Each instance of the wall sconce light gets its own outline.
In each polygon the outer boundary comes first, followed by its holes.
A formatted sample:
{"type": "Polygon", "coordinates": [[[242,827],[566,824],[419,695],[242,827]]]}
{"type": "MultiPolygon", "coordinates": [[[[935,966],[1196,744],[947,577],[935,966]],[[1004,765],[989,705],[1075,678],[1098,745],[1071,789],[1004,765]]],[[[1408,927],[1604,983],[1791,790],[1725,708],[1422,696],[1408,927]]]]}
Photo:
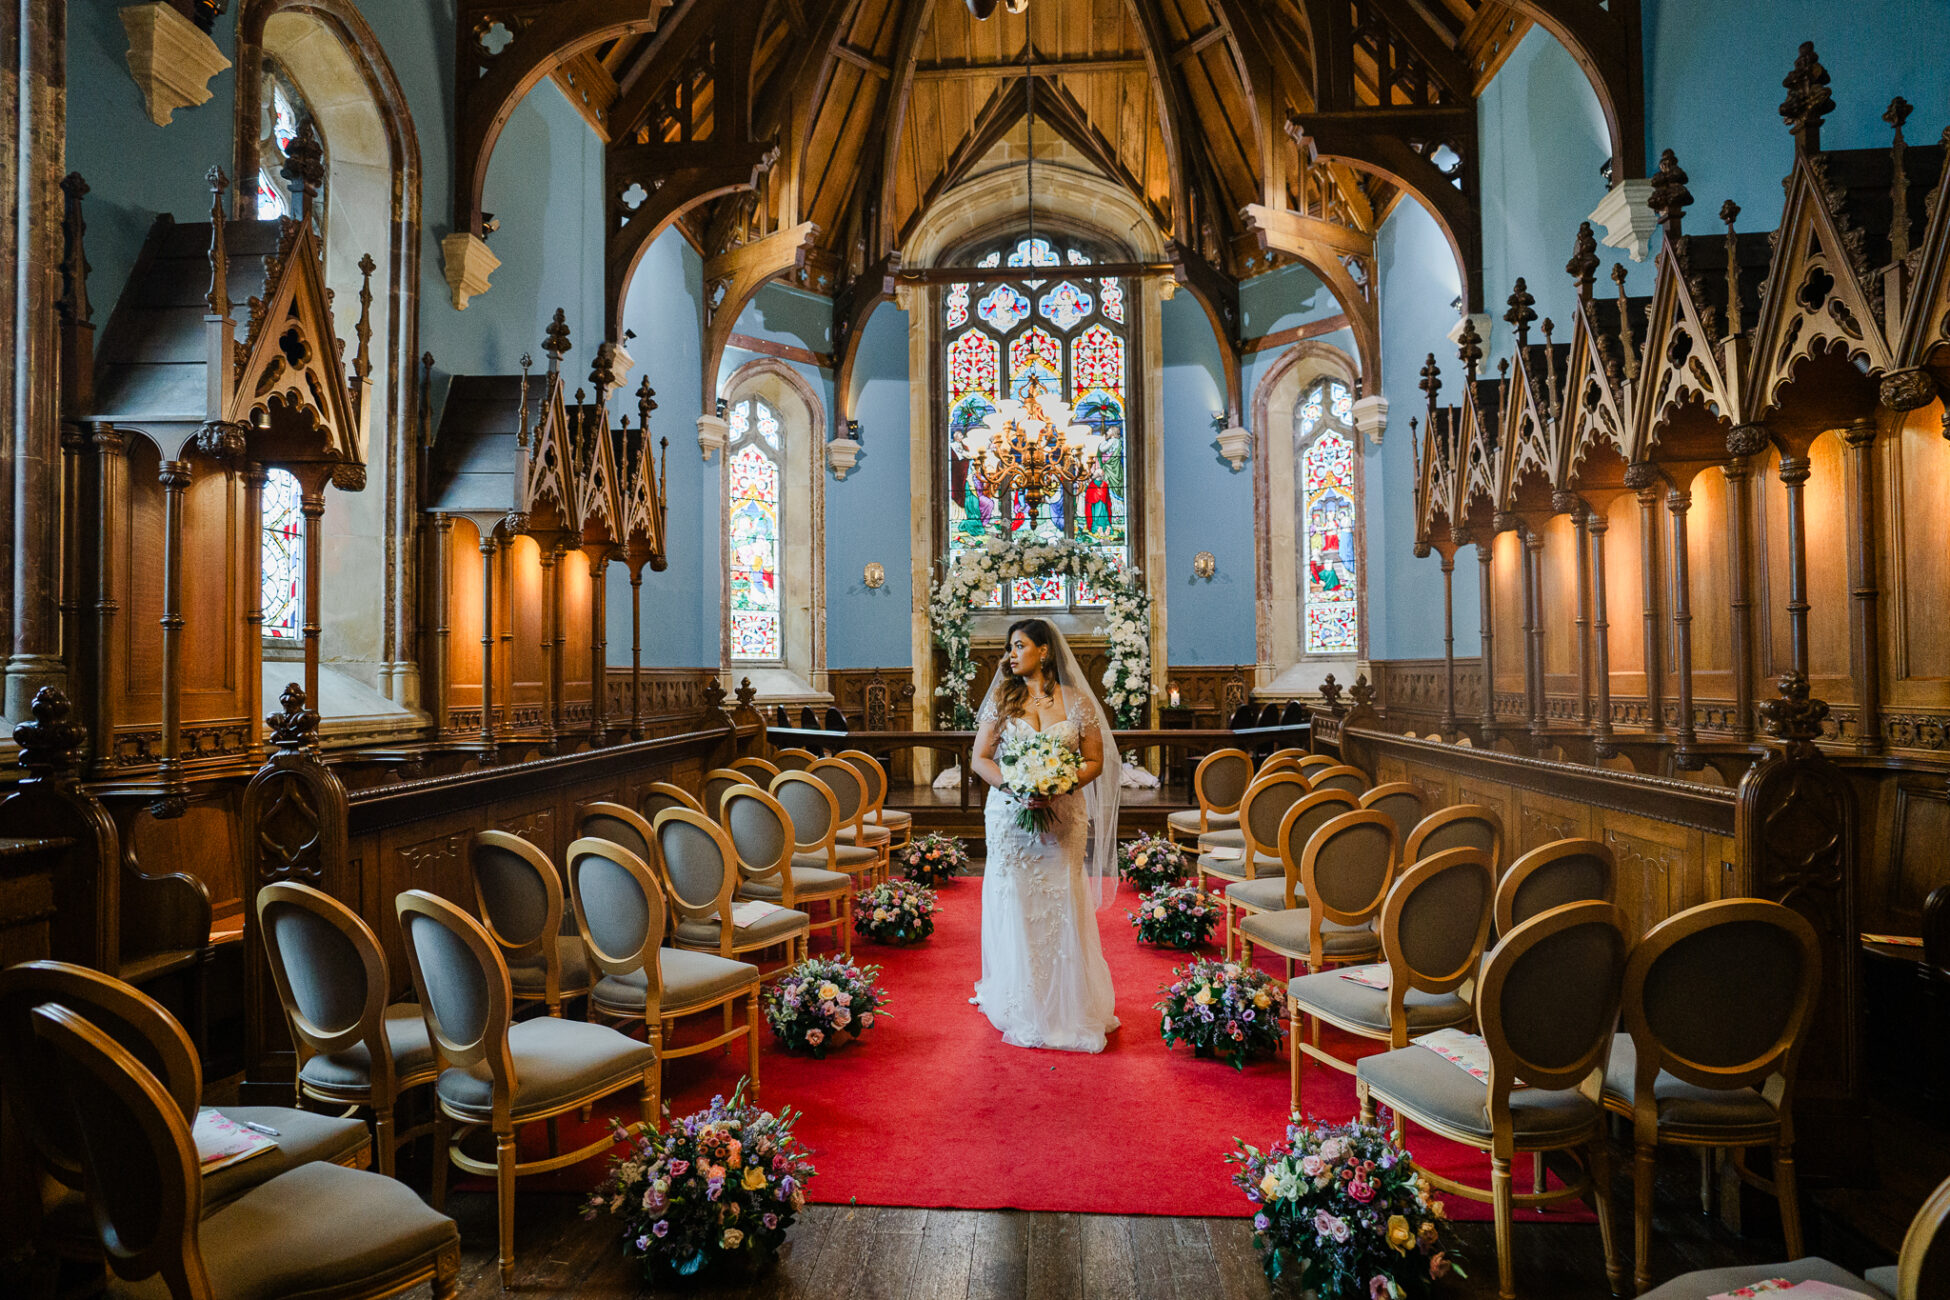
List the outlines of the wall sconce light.
{"type": "Polygon", "coordinates": [[[843,481],[857,462],[860,451],[859,435],[860,429],[858,420],[848,420],[844,430],[827,444],[827,458],[837,480],[843,481]]]}
{"type": "Polygon", "coordinates": [[[1197,578],[1209,581],[1214,577],[1216,570],[1216,558],[1210,551],[1200,551],[1195,555],[1192,566],[1194,574],[1197,578]]]}
{"type": "Polygon", "coordinates": [[[884,586],[886,579],[886,574],[883,565],[877,561],[871,561],[865,565],[863,573],[863,581],[868,590],[878,590],[884,586]]]}

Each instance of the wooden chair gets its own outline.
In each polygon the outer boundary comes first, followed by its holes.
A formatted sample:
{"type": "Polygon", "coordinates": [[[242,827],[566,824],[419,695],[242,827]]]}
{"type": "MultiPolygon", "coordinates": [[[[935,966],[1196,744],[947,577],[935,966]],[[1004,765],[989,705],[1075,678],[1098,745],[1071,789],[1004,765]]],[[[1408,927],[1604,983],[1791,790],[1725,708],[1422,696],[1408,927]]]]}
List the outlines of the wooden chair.
{"type": "Polygon", "coordinates": [[[780,771],[805,771],[818,757],[810,750],[802,748],[789,748],[775,751],[773,755],[773,762],[780,771]]]}
{"type": "Polygon", "coordinates": [[[1595,1201],[1607,1270],[1615,1293],[1623,1283],[1623,1267],[1613,1240],[1609,1201],[1610,1173],[1604,1109],[1580,1087],[1603,1069],[1610,1053],[1629,941],[1626,914],[1612,903],[1571,903],[1538,915],[1502,938],[1485,968],[1477,999],[1482,1045],[1488,1059],[1486,1082],[1427,1047],[1405,1046],[1363,1059],[1357,1068],[1363,1122],[1372,1122],[1377,1103],[1443,1137],[1490,1153],[1492,1186],[1486,1190],[1422,1169],[1422,1178],[1436,1187],[1494,1206],[1501,1297],[1515,1300],[1511,1231],[1514,1211],[1591,1194],[1595,1201]],[[1519,1153],[1556,1150],[1585,1151],[1586,1171],[1567,1187],[1541,1193],[1516,1193],[1511,1162],[1519,1153]]]}
{"type": "Polygon", "coordinates": [[[1318,754],[1307,754],[1299,760],[1302,771],[1310,775],[1315,772],[1328,769],[1342,765],[1339,759],[1330,755],[1318,754]]]}
{"type": "Polygon", "coordinates": [[[770,792],[791,817],[795,838],[794,867],[845,874],[857,882],[863,876],[870,882],[880,859],[877,850],[839,842],[836,835],[840,820],[838,801],[825,783],[809,773],[786,772],[772,782],[770,792]]]}
{"type": "Polygon", "coordinates": [[[1668,918],[1640,938],[1624,971],[1622,1008],[1625,1031],[1612,1046],[1603,1089],[1603,1106],[1632,1120],[1635,1152],[1635,1282],[1641,1291],[1649,1288],[1656,1147],[1663,1144],[1735,1150],[1734,1169],[1744,1180],[1778,1198],[1788,1257],[1804,1254],[1793,1154],[1793,1100],[1797,1058],[1814,1013],[1821,977],[1819,942],[1811,924],[1796,910],[1772,901],[1738,898],[1705,903],[1668,918]],[[1745,1167],[1744,1151],[1758,1145],[1773,1148],[1773,1178],[1764,1180],[1745,1167]]]}
{"type": "Polygon", "coordinates": [[[850,732],[850,725],[843,712],[835,706],[829,705],[825,711],[824,719],[825,729],[843,734],[850,732]]]}
{"type": "MultiPolygon", "coordinates": [[[[669,889],[668,877],[663,868],[651,822],[645,817],[620,804],[598,801],[583,806],[579,811],[576,826],[576,837],[604,840],[626,849],[649,867],[667,898],[669,889]]],[[[663,942],[669,942],[674,924],[669,907],[660,908],[665,920],[665,929],[661,937],[663,942]]]]}
{"type": "Polygon", "coordinates": [[[469,843],[469,861],[479,916],[499,947],[509,970],[516,1001],[542,1001],[549,1016],[560,1018],[563,1000],[587,995],[592,985],[587,955],[574,933],[564,934],[565,910],[561,881],[546,854],[522,837],[503,831],[477,831],[469,843]]]}
{"type": "Polygon", "coordinates": [[[1249,881],[1281,871],[1277,837],[1279,826],[1288,809],[1310,792],[1305,778],[1296,772],[1280,772],[1254,780],[1241,799],[1237,847],[1225,842],[1232,836],[1221,833],[1201,838],[1197,868],[1201,878],[1208,876],[1230,883],[1249,881]]]}
{"type": "Polygon", "coordinates": [[[865,821],[868,801],[866,784],[852,764],[836,758],[817,759],[807,773],[823,781],[832,792],[837,803],[839,819],[835,831],[836,843],[872,849],[877,857],[873,878],[876,883],[883,881],[890,875],[891,831],[865,821]]]}
{"type": "Polygon", "coordinates": [[[1289,752],[1271,756],[1259,766],[1255,774],[1255,779],[1282,772],[1300,773],[1299,759],[1293,754],[1289,752]]]}
{"type": "Polygon", "coordinates": [[[1384,812],[1396,826],[1399,845],[1405,845],[1413,829],[1428,813],[1429,795],[1419,787],[1409,782],[1390,782],[1377,785],[1359,795],[1359,806],[1364,809],[1374,809],[1384,812]]]}
{"type": "Polygon", "coordinates": [[[885,769],[876,758],[862,750],[844,750],[837,757],[853,766],[863,782],[868,803],[862,819],[865,825],[887,830],[891,836],[890,851],[911,842],[913,818],[910,813],[884,808],[890,784],[885,769]]]}
{"type": "Polygon", "coordinates": [[[1388,973],[1387,988],[1375,988],[1330,971],[1295,978],[1289,985],[1291,1108],[1301,1109],[1303,1056],[1349,1074],[1356,1073],[1356,1064],[1335,1056],[1318,1045],[1322,1021],[1362,1038],[1386,1042],[1392,1048],[1407,1047],[1410,1036],[1469,1024],[1475,1015],[1471,1002],[1457,991],[1477,973],[1477,960],[1489,931],[1494,883],[1486,853],[1475,849],[1453,849],[1412,864],[1392,886],[1380,912],[1381,947],[1388,973]],[[1311,1039],[1303,1042],[1300,1032],[1304,1015],[1314,1019],[1311,1039]]]}
{"type": "MultiPolygon", "coordinates": [[[[190,1124],[170,1090],[116,1038],[71,1007],[46,1002],[30,1011],[34,1037],[44,1047],[52,1082],[64,1094],[76,1131],[96,1233],[115,1276],[131,1284],[157,1277],[168,1295],[181,1298],[316,1296],[383,1298],[429,1282],[437,1300],[458,1295],[459,1234],[452,1220],[425,1205],[414,1191],[385,1176],[324,1163],[310,1163],[263,1181],[221,1209],[204,1213],[205,1184],[190,1124]]],[[[154,1285],[110,1288],[113,1295],[156,1294],[154,1285]]]]}
{"type": "MultiPolygon", "coordinates": [[[[1371,962],[1381,953],[1375,923],[1394,877],[1398,851],[1394,824],[1385,814],[1372,809],[1342,812],[1322,824],[1303,841],[1282,835],[1283,861],[1298,851],[1300,871],[1283,879],[1287,895],[1282,909],[1248,915],[1241,920],[1241,961],[1250,965],[1255,944],[1285,958],[1287,979],[1291,982],[1293,961],[1304,960],[1310,972],[1319,972],[1331,965],[1371,962]]],[[[1317,797],[1345,792],[1323,791],[1317,797]]]]}
{"type": "Polygon", "coordinates": [[[1195,844],[1199,836],[1213,830],[1237,827],[1239,803],[1253,776],[1252,759],[1243,749],[1230,748],[1216,750],[1202,758],[1193,771],[1193,792],[1199,807],[1167,814],[1167,838],[1177,845],[1195,844]]]}
{"type": "Polygon", "coordinates": [[[1314,789],[1342,789],[1358,798],[1371,788],[1373,783],[1366,773],[1350,765],[1338,764],[1325,767],[1317,767],[1304,773],[1314,789]]]}
{"type": "Polygon", "coordinates": [[[1535,915],[1566,903],[1581,901],[1614,902],[1616,863],[1612,850],[1599,841],[1573,838],[1549,842],[1517,858],[1499,882],[1493,910],[1497,934],[1506,934],[1535,915]]]}
{"type": "Polygon", "coordinates": [[[758,899],[803,912],[808,904],[825,903],[828,920],[809,925],[808,946],[812,931],[833,930],[836,946],[849,956],[854,889],[850,874],[797,864],[797,835],[791,815],[773,795],[756,788],[737,787],[726,793],[721,823],[735,848],[741,882],[737,889],[737,898],[758,899]]]}
{"type": "Polygon", "coordinates": [[[731,918],[739,880],[736,849],[720,823],[690,810],[671,809],[659,814],[653,826],[669,887],[669,900],[677,918],[672,940],[677,948],[711,952],[728,959],[781,946],[785,950],[782,963],[763,977],[775,977],[804,957],[811,919],[803,912],[781,907],[747,925],[738,925],[731,918]]]}
{"type": "Polygon", "coordinates": [[[734,786],[763,784],[747,773],[733,768],[721,768],[708,771],[704,777],[699,801],[706,816],[715,820],[720,817],[723,794],[734,786]]]}
{"type": "Polygon", "coordinates": [[[638,800],[636,811],[645,821],[654,821],[655,816],[666,808],[681,807],[701,812],[704,807],[695,796],[673,784],[665,782],[657,782],[647,786],[638,800]]]}
{"type": "Polygon", "coordinates": [[[1283,765],[1279,770],[1283,770],[1288,763],[1297,770],[1301,759],[1307,756],[1307,751],[1299,747],[1287,747],[1273,751],[1261,764],[1258,774],[1265,775],[1273,764],[1277,763],[1283,765]]]}
{"type": "Polygon", "coordinates": [[[496,1180],[499,1262],[504,1289],[511,1280],[514,1264],[514,1196],[517,1177],[564,1168],[612,1149],[615,1138],[609,1130],[584,1147],[525,1162],[518,1159],[516,1130],[533,1122],[550,1120],[630,1087],[639,1090],[639,1122],[629,1132],[657,1124],[658,1062],[655,1049],[606,1026],[545,1016],[513,1023],[511,979],[498,942],[482,924],[452,903],[421,890],[397,894],[395,905],[427,1031],[443,1068],[435,1086],[435,1134],[447,1158],[434,1161],[432,1198],[435,1209],[444,1209],[448,1162],[470,1173],[496,1180]],[[477,1159],[464,1151],[464,1139],[478,1128],[491,1132],[496,1147],[493,1163],[477,1159]]]}
{"type": "Polygon", "coordinates": [[[781,770],[778,766],[764,758],[753,756],[746,756],[734,760],[727,765],[729,769],[743,773],[752,781],[762,787],[781,770]]]}
{"type": "Polygon", "coordinates": [[[1425,817],[1410,833],[1403,847],[1403,860],[1413,863],[1448,849],[1467,847],[1480,849],[1488,854],[1493,870],[1498,870],[1502,859],[1503,830],[1500,819],[1494,810],[1482,805],[1462,804],[1439,809],[1425,817]]]}
{"type": "Polygon", "coordinates": [[[566,855],[570,896],[579,931],[602,978],[591,993],[593,1013],[621,1025],[641,1020],[659,1065],[649,1113],[661,1116],[661,1067],[667,1060],[707,1052],[742,1036],[747,1041],[747,1071],[755,1097],[759,1084],[760,971],[756,966],[712,954],[661,946],[667,927],[667,908],[662,885],[642,856],[611,840],[585,837],[572,842],[566,855]],[[743,1001],[746,1012],[743,1025],[729,1024],[717,1036],[675,1048],[671,1043],[677,1019],[720,1009],[729,1021],[733,1004],[743,1001]]]}
{"type": "Polygon", "coordinates": [[[1229,730],[1249,729],[1256,725],[1257,709],[1248,701],[1239,705],[1230,716],[1226,725],[1229,730]]]}
{"type": "Polygon", "coordinates": [[[1243,916],[1306,905],[1306,895],[1300,885],[1300,862],[1309,837],[1329,821],[1356,808],[1355,799],[1340,790],[1308,793],[1285,810],[1273,843],[1281,865],[1281,873],[1227,885],[1222,900],[1225,913],[1224,954],[1229,960],[1236,949],[1238,925],[1243,916]]]}
{"type": "Polygon", "coordinates": [[[386,1004],[392,983],[378,938],[355,912],[323,892],[297,882],[274,882],[260,888],[255,905],[268,962],[297,1055],[296,1093],[300,1107],[306,1099],[372,1111],[378,1172],[393,1177],[398,1138],[394,1130],[394,1106],[401,1091],[434,1082],[437,1066],[419,1006],[410,1003],[386,1004]]]}

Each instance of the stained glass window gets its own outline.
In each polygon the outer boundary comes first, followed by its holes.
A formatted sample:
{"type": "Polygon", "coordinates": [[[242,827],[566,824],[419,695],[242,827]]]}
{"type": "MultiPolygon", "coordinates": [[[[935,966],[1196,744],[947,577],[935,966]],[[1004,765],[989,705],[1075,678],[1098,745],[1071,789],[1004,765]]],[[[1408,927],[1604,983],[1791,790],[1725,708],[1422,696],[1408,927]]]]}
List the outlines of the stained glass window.
{"type": "Polygon", "coordinates": [[[1321,378],[1306,391],[1295,413],[1296,474],[1302,529],[1300,544],[1303,652],[1310,654],[1355,654],[1359,652],[1359,505],[1354,485],[1358,442],[1352,423],[1352,394],[1347,384],[1335,378],[1321,378]]]}
{"type": "MultiPolygon", "coordinates": [[[[944,288],[941,303],[946,358],[946,431],[949,439],[948,546],[950,557],[990,532],[1089,539],[1118,565],[1129,560],[1127,423],[1130,395],[1127,301],[1122,282],[1078,273],[1102,260],[1094,250],[1072,245],[1061,237],[1039,236],[1033,239],[1019,237],[970,255],[978,267],[1062,268],[1063,280],[990,281],[970,291],[960,283],[944,288]],[[1102,441],[1086,482],[1032,508],[1018,490],[1000,502],[971,471],[966,442],[1004,396],[1020,396],[1032,378],[1040,381],[1047,400],[1070,402],[1073,422],[1088,425],[1102,441]]],[[[1103,595],[1056,575],[1015,579],[987,603],[992,608],[1063,610],[1102,607],[1103,595]]]]}
{"type": "Polygon", "coordinates": [[[262,637],[279,641],[296,640],[302,637],[304,572],[302,533],[301,492],[297,479],[287,471],[271,469],[262,492],[261,527],[261,583],[262,637]]]}
{"type": "Polygon", "coordinates": [[[728,489],[729,636],[731,660],[745,662],[779,662],[782,658],[780,546],[781,466],[779,456],[781,425],[777,411],[760,398],[745,398],[729,410],[730,442],[727,451],[728,489]]]}
{"type": "MultiPolygon", "coordinates": [[[[258,172],[255,189],[255,216],[260,220],[295,216],[296,206],[289,183],[281,176],[288,146],[297,138],[301,118],[311,117],[315,131],[319,130],[316,119],[299,89],[281,64],[270,58],[265,59],[260,93],[261,111],[258,172]]],[[[325,185],[322,181],[314,211],[315,225],[321,237],[324,233],[325,185]]],[[[329,179],[329,149],[326,172],[329,179]]]]}

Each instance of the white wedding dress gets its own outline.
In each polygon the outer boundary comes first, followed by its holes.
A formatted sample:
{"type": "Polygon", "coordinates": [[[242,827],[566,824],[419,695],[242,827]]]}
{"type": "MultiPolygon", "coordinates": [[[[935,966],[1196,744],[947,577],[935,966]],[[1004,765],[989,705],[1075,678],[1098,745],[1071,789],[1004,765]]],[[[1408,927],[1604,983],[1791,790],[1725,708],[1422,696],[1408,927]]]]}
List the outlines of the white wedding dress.
{"type": "MultiPolygon", "coordinates": [[[[974,1000],[1009,1045],[1095,1053],[1104,1050],[1107,1034],[1118,1027],[1110,971],[1103,955],[1095,914],[1099,891],[1084,864],[1088,829],[1083,792],[1076,790],[1055,800],[1056,824],[1046,833],[1025,832],[1015,823],[1020,801],[1002,789],[992,788],[985,806],[987,848],[982,897],[982,972],[974,1000]]],[[[1082,727],[1096,722],[1074,690],[1070,716],[1046,729],[1080,752],[1082,727]]],[[[1003,724],[1004,740],[1013,728],[1034,729],[1028,720],[1018,717],[1003,724]]]]}

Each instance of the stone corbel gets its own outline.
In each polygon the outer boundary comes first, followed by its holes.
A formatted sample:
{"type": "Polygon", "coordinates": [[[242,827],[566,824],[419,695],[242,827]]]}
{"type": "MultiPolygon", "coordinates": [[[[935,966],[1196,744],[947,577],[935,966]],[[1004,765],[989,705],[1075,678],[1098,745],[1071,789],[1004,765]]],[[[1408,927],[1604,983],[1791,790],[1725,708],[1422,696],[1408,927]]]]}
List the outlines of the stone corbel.
{"type": "Polygon", "coordinates": [[[1216,439],[1221,453],[1230,463],[1234,472],[1242,470],[1248,457],[1252,438],[1250,431],[1235,424],[1229,424],[1216,430],[1216,439]]]}
{"type": "Polygon", "coordinates": [[[163,0],[121,8],[120,15],[129,43],[127,58],[131,74],[144,98],[145,106],[153,122],[159,126],[169,125],[175,109],[202,105],[213,96],[208,82],[232,64],[209,35],[163,0]]]}
{"type": "Polygon", "coordinates": [[[702,458],[707,463],[711,462],[714,454],[727,446],[729,438],[729,424],[726,418],[713,414],[702,414],[697,419],[697,436],[702,458]]]}
{"type": "Polygon", "coordinates": [[[857,462],[861,448],[857,439],[858,421],[849,421],[847,426],[828,443],[826,449],[828,462],[837,480],[844,481],[847,475],[857,462]]]}
{"type": "Polygon", "coordinates": [[[1616,183],[1590,215],[1590,220],[1605,227],[1606,231],[1602,242],[1607,246],[1625,249],[1634,262],[1643,262],[1649,254],[1650,238],[1657,225],[1657,218],[1648,204],[1654,183],[1649,178],[1625,179],[1616,183]]]}
{"type": "Polygon", "coordinates": [[[1388,423],[1389,403],[1386,397],[1372,394],[1353,402],[1352,417],[1356,429],[1367,437],[1374,446],[1381,446],[1388,423]]]}
{"type": "Polygon", "coordinates": [[[472,297],[484,293],[490,288],[489,277],[500,265],[499,259],[493,255],[484,239],[467,231],[456,231],[443,238],[441,245],[444,274],[450,289],[454,308],[458,311],[465,310],[472,297]]]}

